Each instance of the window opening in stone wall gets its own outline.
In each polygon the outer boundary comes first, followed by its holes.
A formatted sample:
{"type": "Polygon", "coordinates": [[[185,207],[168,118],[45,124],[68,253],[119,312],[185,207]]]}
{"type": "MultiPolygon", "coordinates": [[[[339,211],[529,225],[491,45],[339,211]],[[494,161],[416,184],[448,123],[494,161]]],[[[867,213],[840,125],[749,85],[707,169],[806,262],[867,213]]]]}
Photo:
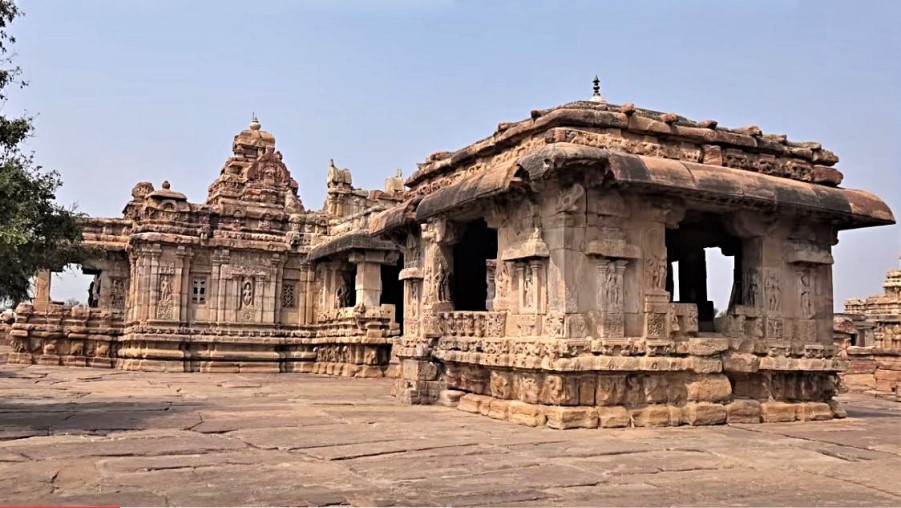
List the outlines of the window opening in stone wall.
{"type": "Polygon", "coordinates": [[[381,264],[381,284],[382,290],[380,296],[380,304],[388,304],[395,305],[394,320],[400,327],[401,333],[403,333],[403,311],[404,307],[403,282],[399,280],[400,272],[404,265],[404,261],[403,256],[399,256],[397,263],[393,265],[381,264]]]}
{"type": "Polygon", "coordinates": [[[207,277],[192,277],[192,303],[197,304],[206,304],[207,281],[207,277]]]}
{"type": "Polygon", "coordinates": [[[672,275],[679,272],[679,261],[674,261],[669,264],[668,270],[667,289],[671,295],[671,300],[675,302],[680,302],[680,289],[678,284],[674,284],[672,275]]]}
{"type": "Polygon", "coordinates": [[[724,314],[734,303],[735,299],[740,297],[742,286],[740,270],[736,276],[736,266],[741,267],[740,252],[728,256],[721,248],[705,248],[705,254],[707,273],[707,291],[709,300],[713,302],[714,308],[714,317],[724,314]]]}
{"type": "Polygon", "coordinates": [[[52,273],[49,291],[49,297],[51,301],[70,306],[91,306],[95,307],[99,305],[100,285],[100,271],[78,265],[68,265],[61,271],[52,273]]]}
{"type": "Polygon", "coordinates": [[[666,230],[667,266],[667,288],[674,302],[696,304],[698,311],[699,332],[713,332],[716,314],[727,310],[730,305],[740,304],[741,293],[741,240],[728,233],[723,225],[722,217],[708,212],[689,211],[677,229],[666,230]]]}
{"type": "Polygon", "coordinates": [[[293,310],[296,306],[296,289],[297,285],[296,282],[290,281],[284,281],[282,287],[281,304],[281,308],[287,310],[293,310]]]}
{"type": "Polygon", "coordinates": [[[488,294],[487,267],[487,260],[497,259],[498,247],[497,231],[488,227],[484,220],[480,219],[466,224],[464,233],[461,241],[453,246],[453,278],[451,282],[452,292],[451,297],[455,310],[464,311],[487,311],[486,301],[488,294]]]}

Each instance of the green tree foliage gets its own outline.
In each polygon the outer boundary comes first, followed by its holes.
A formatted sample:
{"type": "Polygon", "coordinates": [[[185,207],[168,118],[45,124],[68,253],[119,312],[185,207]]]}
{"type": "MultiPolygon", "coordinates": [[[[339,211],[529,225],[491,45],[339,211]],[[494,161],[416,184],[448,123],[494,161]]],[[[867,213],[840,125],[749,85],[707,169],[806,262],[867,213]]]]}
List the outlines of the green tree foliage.
{"type": "MultiPolygon", "coordinates": [[[[58,173],[54,171],[42,171],[41,167],[35,165],[31,154],[22,152],[21,144],[32,132],[32,117],[8,118],[0,114],[0,301],[19,302],[29,297],[30,279],[40,269],[59,270],[67,264],[80,262],[84,254],[79,223],[79,214],[56,203],[55,194],[61,183],[58,173]]],[[[20,80],[21,70],[13,64],[9,49],[16,39],[8,33],[9,24],[21,14],[12,0],[0,0],[0,103],[7,101],[9,87],[21,87],[26,85],[20,80]]]]}

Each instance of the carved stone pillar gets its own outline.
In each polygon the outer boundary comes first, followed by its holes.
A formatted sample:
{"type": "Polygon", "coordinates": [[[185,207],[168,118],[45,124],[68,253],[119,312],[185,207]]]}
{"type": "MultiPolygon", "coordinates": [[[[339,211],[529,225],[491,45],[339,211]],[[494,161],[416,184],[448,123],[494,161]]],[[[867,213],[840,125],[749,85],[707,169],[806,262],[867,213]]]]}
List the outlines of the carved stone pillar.
{"type": "Polygon", "coordinates": [[[209,286],[209,309],[208,320],[213,323],[217,323],[219,318],[218,294],[222,276],[222,265],[223,259],[218,252],[214,252],[211,256],[211,276],[209,286]]]}
{"type": "Polygon", "coordinates": [[[497,263],[497,259],[490,259],[486,261],[486,280],[487,286],[486,311],[492,311],[494,307],[494,302],[496,295],[496,283],[495,278],[497,263]]]}
{"type": "Polygon", "coordinates": [[[228,285],[232,283],[230,271],[230,267],[227,264],[229,260],[229,250],[222,250],[217,257],[219,264],[219,277],[217,285],[215,301],[216,315],[216,323],[220,324],[229,320],[226,307],[228,289],[228,285]]]}
{"type": "Polygon", "coordinates": [[[187,298],[189,297],[187,289],[190,283],[186,280],[189,275],[190,268],[189,253],[183,245],[176,248],[175,258],[173,283],[173,298],[171,316],[171,320],[182,322],[187,318],[187,298]]]}
{"type": "Polygon", "coordinates": [[[40,270],[35,276],[35,292],[33,302],[35,311],[46,311],[49,305],[50,301],[51,273],[49,270],[40,270]]]}
{"type": "Polygon", "coordinates": [[[151,249],[149,254],[150,262],[148,277],[148,283],[150,299],[147,318],[149,320],[156,319],[158,312],[158,304],[160,296],[160,257],[161,249],[159,245],[154,245],[151,249]]]}

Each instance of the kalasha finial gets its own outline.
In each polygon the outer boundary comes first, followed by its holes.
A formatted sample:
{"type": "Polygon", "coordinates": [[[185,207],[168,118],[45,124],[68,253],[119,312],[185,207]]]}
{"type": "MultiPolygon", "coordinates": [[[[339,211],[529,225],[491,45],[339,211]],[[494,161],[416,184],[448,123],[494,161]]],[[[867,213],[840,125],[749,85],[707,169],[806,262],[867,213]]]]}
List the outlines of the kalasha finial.
{"type": "Polygon", "coordinates": [[[256,113],[252,113],[252,117],[250,125],[250,129],[255,130],[260,130],[261,126],[255,114],[256,113]]]}
{"type": "Polygon", "coordinates": [[[602,103],[606,103],[605,99],[602,96],[600,92],[600,79],[598,75],[595,75],[593,82],[593,94],[590,100],[593,102],[602,103]]]}

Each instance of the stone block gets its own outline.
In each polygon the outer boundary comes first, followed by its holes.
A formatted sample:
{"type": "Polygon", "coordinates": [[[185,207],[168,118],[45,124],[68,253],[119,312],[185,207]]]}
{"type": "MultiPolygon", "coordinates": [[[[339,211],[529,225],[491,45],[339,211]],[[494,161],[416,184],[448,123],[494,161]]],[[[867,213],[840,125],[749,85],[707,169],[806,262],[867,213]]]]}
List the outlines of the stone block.
{"type": "Polygon", "coordinates": [[[834,187],[840,185],[843,179],[843,174],[838,170],[832,167],[819,165],[814,165],[812,172],[812,179],[814,183],[834,187]]]}
{"type": "Polygon", "coordinates": [[[556,429],[583,428],[594,428],[598,427],[598,412],[596,408],[580,406],[573,407],[553,406],[546,406],[543,411],[547,419],[547,426],[556,429]]]}
{"type": "Polygon", "coordinates": [[[690,375],[679,373],[669,375],[666,379],[666,402],[672,405],[682,405],[687,401],[688,393],[686,385],[686,381],[690,375]]]}
{"type": "Polygon", "coordinates": [[[727,419],[727,410],[725,405],[708,402],[697,402],[695,403],[689,403],[682,407],[682,419],[684,423],[694,426],[707,425],[715,425],[725,423],[727,419]]]}
{"type": "Polygon", "coordinates": [[[728,378],[724,375],[709,374],[711,375],[700,375],[690,378],[686,384],[687,396],[687,400],[697,402],[718,402],[725,401],[731,398],[732,394],[732,387],[728,378]]]}
{"type": "Polygon", "coordinates": [[[874,362],[877,368],[892,371],[897,371],[901,372],[901,357],[895,356],[879,356],[874,358],[874,362]]]}
{"type": "Polygon", "coordinates": [[[834,418],[829,404],[822,402],[806,402],[797,404],[796,416],[799,421],[824,420],[828,420],[834,418]]]}
{"type": "Polygon", "coordinates": [[[753,354],[747,353],[734,353],[734,352],[723,357],[723,370],[727,372],[734,372],[749,373],[756,372],[759,368],[759,357],[753,354]]]}
{"type": "Polygon", "coordinates": [[[545,425],[546,417],[542,410],[541,406],[518,401],[510,401],[508,408],[508,417],[509,421],[522,425],[537,427],[545,425]]]}
{"type": "Polygon", "coordinates": [[[690,338],[688,344],[688,354],[694,356],[713,356],[729,349],[729,339],[725,338],[690,338]]]}
{"type": "Polygon", "coordinates": [[[57,355],[37,355],[35,364],[46,366],[57,366],[61,365],[61,357],[57,355]]]}
{"type": "Polygon", "coordinates": [[[599,426],[603,428],[610,428],[629,427],[631,424],[631,418],[629,412],[623,406],[613,406],[609,407],[601,407],[597,408],[599,420],[599,426]]]}
{"type": "Polygon", "coordinates": [[[487,416],[493,419],[504,420],[508,419],[508,407],[511,401],[492,398],[488,404],[488,411],[487,416]]]}
{"type": "Polygon", "coordinates": [[[632,422],[635,427],[661,427],[670,425],[670,409],[665,405],[659,404],[638,408],[634,408],[629,411],[632,422]]]}
{"type": "Polygon", "coordinates": [[[847,412],[839,401],[831,399],[827,402],[834,418],[847,418],[847,412]]]}
{"type": "Polygon", "coordinates": [[[877,368],[874,374],[874,377],[877,382],[882,381],[888,381],[901,382],[901,370],[889,370],[881,368],[877,368]]]}
{"type": "Polygon", "coordinates": [[[404,359],[402,363],[402,370],[404,379],[413,380],[424,380],[429,381],[437,379],[439,374],[439,370],[437,365],[431,362],[420,361],[416,360],[408,360],[404,359]]]}
{"type": "Polygon", "coordinates": [[[477,414],[481,412],[481,407],[483,403],[490,404],[490,398],[486,396],[472,394],[468,394],[461,397],[457,406],[457,409],[468,412],[477,414]]]}
{"type": "Polygon", "coordinates": [[[788,422],[795,421],[797,410],[796,404],[774,401],[760,403],[761,417],[761,421],[765,423],[788,422]]]}
{"type": "Polygon", "coordinates": [[[881,380],[877,379],[875,382],[875,390],[881,392],[894,392],[899,385],[901,385],[898,381],[892,380],[881,380]]]}
{"type": "Polygon", "coordinates": [[[600,375],[597,379],[595,400],[598,406],[613,406],[625,404],[625,396],[627,389],[627,384],[626,375],[621,375],[600,375]]]}
{"type": "Polygon", "coordinates": [[[452,407],[456,407],[460,402],[460,400],[466,393],[462,391],[454,390],[443,390],[439,393],[438,400],[438,404],[443,406],[452,407]]]}
{"type": "Polygon", "coordinates": [[[689,358],[689,369],[696,373],[720,373],[723,369],[723,363],[719,358],[705,357],[699,357],[695,356],[689,358]]]}
{"type": "Polygon", "coordinates": [[[761,417],[761,404],[758,400],[740,399],[732,402],[726,405],[726,423],[760,423],[761,417]]]}
{"type": "Polygon", "coordinates": [[[597,387],[597,377],[593,376],[585,377],[580,379],[579,394],[579,404],[585,406],[594,406],[595,404],[597,387]]]}

